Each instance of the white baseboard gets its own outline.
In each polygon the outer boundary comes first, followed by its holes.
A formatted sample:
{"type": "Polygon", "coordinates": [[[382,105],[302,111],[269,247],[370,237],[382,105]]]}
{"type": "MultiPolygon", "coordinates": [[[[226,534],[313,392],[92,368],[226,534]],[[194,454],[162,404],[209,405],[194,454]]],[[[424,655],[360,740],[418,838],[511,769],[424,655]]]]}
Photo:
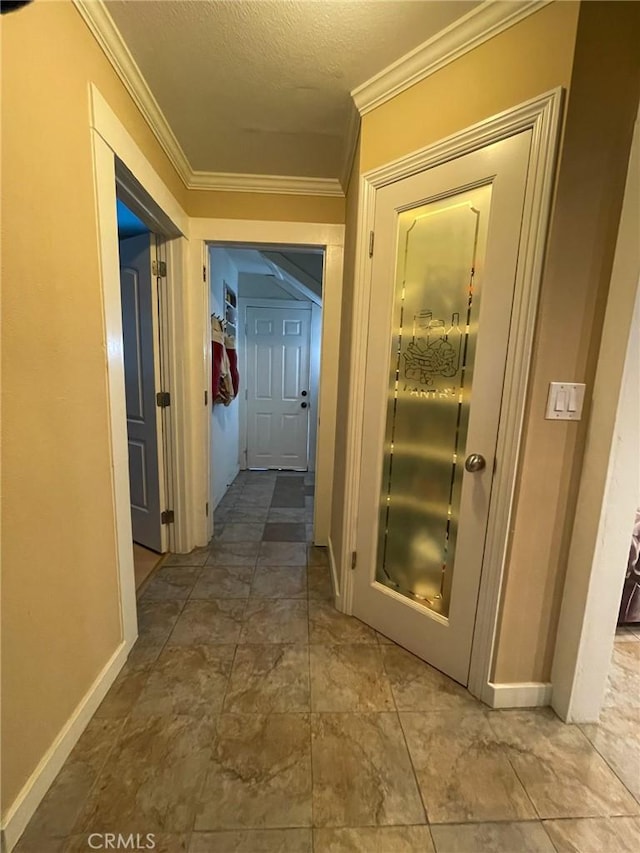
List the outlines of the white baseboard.
{"type": "Polygon", "coordinates": [[[2,850],[8,853],[13,849],[42,800],[112,684],[124,665],[133,643],[123,641],[99,674],[31,775],[8,810],[1,830],[2,850]]]}
{"type": "Polygon", "coordinates": [[[533,682],[498,684],[490,682],[487,686],[487,703],[493,708],[519,708],[548,706],[551,701],[552,687],[551,683],[533,682]]]}
{"type": "Polygon", "coordinates": [[[328,541],[328,548],[330,572],[333,592],[334,602],[337,608],[339,609],[340,595],[340,591],[333,547],[331,536],[329,534],[328,541]]]}

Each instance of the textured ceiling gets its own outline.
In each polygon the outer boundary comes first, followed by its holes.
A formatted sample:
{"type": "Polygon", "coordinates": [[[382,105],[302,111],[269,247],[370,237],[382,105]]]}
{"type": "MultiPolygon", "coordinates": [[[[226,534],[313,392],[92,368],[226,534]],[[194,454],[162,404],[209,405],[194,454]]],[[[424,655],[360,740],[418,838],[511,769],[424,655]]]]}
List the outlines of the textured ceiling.
{"type": "Polygon", "coordinates": [[[338,178],[344,160],[351,90],[480,4],[463,0],[178,0],[114,0],[106,5],[194,170],[203,171],[338,178]]]}

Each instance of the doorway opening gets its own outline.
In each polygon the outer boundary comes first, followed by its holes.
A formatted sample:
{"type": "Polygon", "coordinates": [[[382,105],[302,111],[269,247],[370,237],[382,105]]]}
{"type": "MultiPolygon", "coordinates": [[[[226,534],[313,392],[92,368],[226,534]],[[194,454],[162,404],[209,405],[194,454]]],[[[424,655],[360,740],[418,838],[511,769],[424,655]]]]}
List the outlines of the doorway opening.
{"type": "Polygon", "coordinates": [[[266,536],[268,541],[309,543],[313,539],[314,497],[320,380],[324,249],[255,244],[209,244],[208,249],[209,312],[211,323],[211,361],[210,502],[215,535],[228,536],[266,536]]]}
{"type": "Polygon", "coordinates": [[[161,283],[167,265],[161,258],[164,246],[161,238],[119,198],[117,198],[118,241],[123,338],[123,352],[133,551],[135,586],[138,591],[168,549],[168,535],[164,513],[167,489],[165,467],[162,378],[160,337],[161,283]]]}

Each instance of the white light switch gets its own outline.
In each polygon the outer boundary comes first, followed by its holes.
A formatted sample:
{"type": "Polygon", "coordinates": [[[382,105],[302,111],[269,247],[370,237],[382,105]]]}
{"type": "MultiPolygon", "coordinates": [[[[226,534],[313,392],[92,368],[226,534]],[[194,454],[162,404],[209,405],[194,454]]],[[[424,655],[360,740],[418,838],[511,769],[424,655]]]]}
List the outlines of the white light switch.
{"type": "Polygon", "coordinates": [[[579,383],[550,382],[545,418],[555,420],[580,420],[585,392],[585,384],[579,383]]]}

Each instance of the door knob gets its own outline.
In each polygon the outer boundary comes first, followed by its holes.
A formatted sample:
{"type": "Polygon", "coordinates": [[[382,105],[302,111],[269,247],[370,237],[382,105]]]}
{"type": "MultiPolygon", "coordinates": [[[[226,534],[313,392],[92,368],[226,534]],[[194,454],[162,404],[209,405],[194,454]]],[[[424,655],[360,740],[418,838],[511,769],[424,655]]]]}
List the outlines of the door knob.
{"type": "Polygon", "coordinates": [[[471,453],[465,461],[465,469],[469,472],[477,472],[483,470],[486,466],[486,460],[481,454],[471,453]]]}
{"type": "Polygon", "coordinates": [[[301,391],[301,396],[306,397],[308,393],[306,390],[302,390],[304,391],[301,391]]]}
{"type": "Polygon", "coordinates": [[[306,409],[308,405],[306,402],[302,402],[301,404],[301,408],[306,409]]]}

